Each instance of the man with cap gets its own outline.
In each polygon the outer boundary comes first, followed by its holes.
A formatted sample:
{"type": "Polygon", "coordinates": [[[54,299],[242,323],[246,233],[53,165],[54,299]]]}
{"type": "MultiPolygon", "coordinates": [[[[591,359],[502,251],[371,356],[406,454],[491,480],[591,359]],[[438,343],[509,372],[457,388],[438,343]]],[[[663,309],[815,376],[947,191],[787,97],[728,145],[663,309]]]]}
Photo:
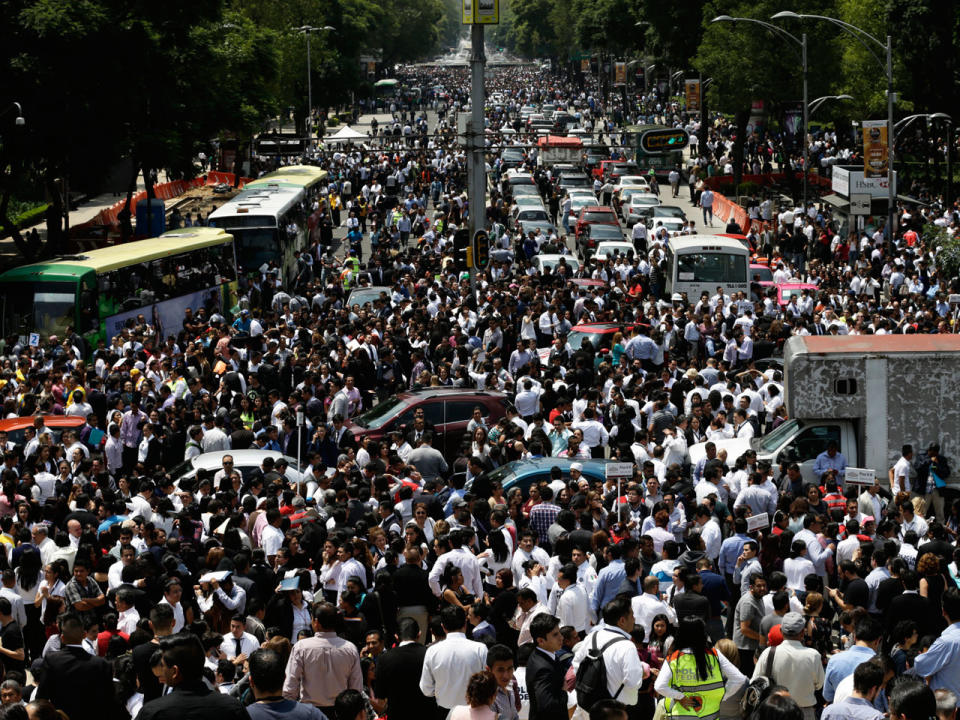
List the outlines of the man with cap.
{"type": "Polygon", "coordinates": [[[784,686],[800,707],[805,720],[815,720],[816,691],[822,688],[824,683],[824,669],[819,651],[803,646],[802,639],[806,621],[802,614],[790,612],[784,616],[780,625],[783,642],[775,647],[766,648],[761,654],[756,664],[752,679],[762,676],[768,677],[773,684],[784,686]]]}

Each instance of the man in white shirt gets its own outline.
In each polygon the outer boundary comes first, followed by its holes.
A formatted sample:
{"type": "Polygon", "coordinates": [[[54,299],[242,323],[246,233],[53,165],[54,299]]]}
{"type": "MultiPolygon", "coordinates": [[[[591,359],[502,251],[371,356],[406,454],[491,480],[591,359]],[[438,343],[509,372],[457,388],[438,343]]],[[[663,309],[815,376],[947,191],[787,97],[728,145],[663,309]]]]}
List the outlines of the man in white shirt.
{"type": "Polygon", "coordinates": [[[236,665],[242,665],[251,654],[260,647],[260,643],[254,635],[245,631],[245,618],[238,614],[232,617],[230,623],[230,633],[224,637],[220,650],[227,659],[236,665]]]}
{"type": "Polygon", "coordinates": [[[586,632],[590,625],[590,612],[588,595],[584,587],[577,582],[578,576],[578,570],[576,564],[568,563],[561,568],[557,580],[558,596],[556,605],[555,614],[559,617],[561,626],[571,626],[578,632],[586,632]]]}
{"type": "Polygon", "coordinates": [[[673,608],[659,597],[660,584],[658,578],[653,576],[643,578],[643,594],[631,599],[631,609],[636,623],[644,632],[645,639],[651,637],[651,629],[654,617],[659,614],[664,614],[669,618],[672,625],[676,625],[677,617],[673,608]]]}
{"type": "Polygon", "coordinates": [[[612,644],[602,653],[606,670],[608,692],[612,698],[629,707],[636,704],[638,688],[649,674],[649,667],[640,660],[630,635],[635,626],[634,614],[629,599],[618,597],[608,603],[602,610],[603,622],[582,642],[578,645],[574,656],[573,665],[574,673],[578,670],[580,665],[589,652],[600,649],[613,640],[618,640],[612,644]],[[624,637],[628,642],[619,641],[624,637]]]}
{"type": "Polygon", "coordinates": [[[900,491],[910,493],[912,489],[910,479],[911,462],[913,458],[913,450],[910,444],[903,445],[901,456],[889,472],[890,486],[894,499],[900,491]]]}
{"type": "Polygon", "coordinates": [[[139,612],[134,606],[134,597],[133,592],[128,589],[122,589],[117,592],[115,601],[118,612],[117,630],[131,635],[135,630],[140,618],[139,612]]]}
{"type": "Polygon", "coordinates": [[[435,697],[439,711],[449,710],[464,703],[467,685],[471,676],[484,670],[486,666],[487,648],[483,643],[468,640],[465,635],[466,615],[462,608],[447,605],[441,612],[441,625],[447,634],[445,639],[428,647],[424,658],[419,687],[425,697],[435,697]]]}
{"type": "Polygon", "coordinates": [[[701,537],[704,543],[704,549],[707,557],[715,563],[718,559],[722,542],[722,533],[719,525],[707,505],[699,505],[696,510],[695,515],[695,523],[699,526],[701,537]]]}

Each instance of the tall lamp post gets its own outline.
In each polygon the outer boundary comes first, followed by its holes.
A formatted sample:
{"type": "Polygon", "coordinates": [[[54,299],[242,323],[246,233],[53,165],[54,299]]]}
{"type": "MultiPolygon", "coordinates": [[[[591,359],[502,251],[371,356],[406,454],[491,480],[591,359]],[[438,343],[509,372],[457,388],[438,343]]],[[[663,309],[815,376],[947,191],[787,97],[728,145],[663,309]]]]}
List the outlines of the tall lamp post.
{"type": "Polygon", "coordinates": [[[808,71],[807,48],[807,37],[806,32],[799,38],[780,27],[771,23],[753,18],[737,17],[726,15],[721,15],[714,18],[711,22],[744,22],[757,24],[774,34],[782,38],[793,42],[799,45],[801,49],[800,56],[802,66],[803,94],[803,140],[802,144],[803,158],[803,171],[802,190],[804,213],[806,211],[808,196],[808,174],[809,170],[808,145],[807,136],[809,131],[808,98],[808,71]]]}
{"type": "Polygon", "coordinates": [[[810,19],[827,21],[839,27],[855,38],[883,68],[887,79],[887,106],[888,112],[887,123],[888,165],[887,170],[888,192],[888,226],[889,240],[893,240],[896,229],[896,210],[895,205],[896,197],[894,185],[894,125],[893,116],[896,97],[893,91],[892,56],[892,37],[888,33],[885,43],[861,28],[839,19],[820,15],[798,13],[790,11],[783,11],[773,15],[770,19],[810,19]],[[885,52],[885,61],[881,59],[867,41],[869,41],[885,52]]]}
{"type": "Polygon", "coordinates": [[[308,25],[304,25],[295,29],[306,37],[307,61],[308,108],[307,106],[306,126],[308,141],[308,147],[312,147],[313,143],[312,118],[312,70],[310,41],[312,32],[331,31],[336,29],[331,26],[327,26],[317,27],[308,25]]]}

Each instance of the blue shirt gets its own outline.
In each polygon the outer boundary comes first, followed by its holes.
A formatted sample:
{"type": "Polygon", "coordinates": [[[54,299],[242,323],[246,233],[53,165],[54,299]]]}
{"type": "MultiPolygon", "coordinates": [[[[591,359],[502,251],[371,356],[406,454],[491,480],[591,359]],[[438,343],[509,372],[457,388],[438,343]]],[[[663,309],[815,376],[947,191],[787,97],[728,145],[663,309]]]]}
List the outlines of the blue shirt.
{"type": "Polygon", "coordinates": [[[854,647],[830,657],[825,672],[824,686],[822,691],[824,699],[828,702],[833,701],[838,684],[844,679],[853,673],[860,664],[869,660],[875,655],[875,651],[868,647],[856,645],[854,647]]]}
{"type": "Polygon", "coordinates": [[[822,713],[821,720],[878,720],[883,717],[883,713],[878,710],[865,699],[854,697],[849,697],[842,702],[829,705],[822,713]]]}
{"type": "Polygon", "coordinates": [[[835,456],[831,459],[826,450],[817,456],[814,464],[813,471],[817,478],[821,477],[826,470],[837,470],[838,480],[842,481],[847,465],[847,461],[843,454],[838,451],[835,456]]]}
{"type": "Polygon", "coordinates": [[[702,581],[702,594],[707,598],[710,603],[712,616],[716,618],[720,617],[724,600],[729,602],[730,596],[729,591],[725,579],[716,573],[706,570],[698,571],[702,581]]]}
{"type": "Polygon", "coordinates": [[[914,663],[914,674],[930,679],[930,686],[934,688],[945,688],[952,691],[960,697],[960,623],[954,623],[948,627],[926,652],[918,656],[914,663]]]}
{"type": "Polygon", "coordinates": [[[719,570],[722,575],[733,575],[737,559],[741,553],[745,542],[750,539],[748,535],[744,534],[737,534],[724,540],[721,545],[720,553],[718,559],[718,566],[719,570]]]}
{"type": "Polygon", "coordinates": [[[599,617],[602,608],[616,597],[621,584],[626,577],[624,562],[618,559],[613,561],[606,567],[602,569],[598,575],[591,600],[592,607],[599,617]]]}

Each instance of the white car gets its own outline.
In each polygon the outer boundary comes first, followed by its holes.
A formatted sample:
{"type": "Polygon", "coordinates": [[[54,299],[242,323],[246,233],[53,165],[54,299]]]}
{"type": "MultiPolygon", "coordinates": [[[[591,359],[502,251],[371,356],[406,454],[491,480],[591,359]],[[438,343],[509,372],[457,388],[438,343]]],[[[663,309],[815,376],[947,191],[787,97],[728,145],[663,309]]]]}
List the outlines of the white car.
{"type": "Polygon", "coordinates": [[[614,188],[614,192],[618,192],[627,187],[637,187],[646,188],[649,192],[649,181],[645,176],[633,175],[625,175],[620,177],[614,188]]]}
{"type": "Polygon", "coordinates": [[[534,267],[539,273],[543,273],[545,268],[550,268],[552,273],[562,258],[571,269],[571,275],[579,269],[580,265],[580,261],[571,255],[549,254],[539,254],[534,257],[533,262],[534,267]]]}
{"type": "Polygon", "coordinates": [[[291,488],[301,481],[316,484],[308,471],[305,463],[298,472],[296,458],[284,455],[280,452],[254,449],[202,453],[173,467],[169,473],[175,483],[207,476],[213,477],[219,470],[223,469],[223,457],[228,456],[233,458],[233,470],[239,470],[245,481],[261,466],[265,458],[270,457],[275,461],[283,457],[288,463],[285,473],[286,479],[291,488]]]}
{"type": "Polygon", "coordinates": [[[670,234],[682,232],[687,222],[681,218],[660,216],[648,218],[647,224],[649,229],[656,231],[661,224],[670,234]]]}
{"type": "Polygon", "coordinates": [[[645,208],[655,207],[661,204],[658,196],[652,193],[631,193],[629,204],[623,204],[621,210],[626,224],[630,227],[641,220],[641,210],[645,208]]]}
{"type": "Polygon", "coordinates": [[[631,242],[604,241],[598,244],[594,253],[594,257],[599,260],[603,260],[611,258],[618,254],[630,257],[635,256],[636,250],[631,242]]]}

